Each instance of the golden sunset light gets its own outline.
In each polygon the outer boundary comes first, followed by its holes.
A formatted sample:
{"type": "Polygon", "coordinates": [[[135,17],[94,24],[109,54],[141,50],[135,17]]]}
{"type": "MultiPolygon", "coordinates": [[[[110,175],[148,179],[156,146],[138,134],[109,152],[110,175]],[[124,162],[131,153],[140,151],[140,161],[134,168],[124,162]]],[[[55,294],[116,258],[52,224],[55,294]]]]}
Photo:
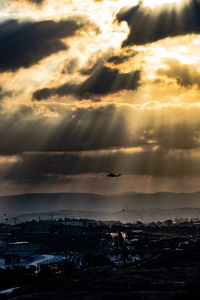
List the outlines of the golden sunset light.
{"type": "MultiPolygon", "coordinates": [[[[1,22],[0,39],[2,46],[0,52],[0,64],[1,78],[0,82],[1,116],[0,132],[2,142],[1,151],[2,183],[6,180],[6,186],[22,183],[24,191],[37,191],[37,180],[40,180],[40,189],[48,187],[49,173],[53,174],[55,180],[53,186],[59,191],[59,178],[73,175],[70,183],[66,182],[64,190],[68,191],[76,182],[76,176],[92,174],[97,178],[96,186],[98,186],[98,174],[105,174],[110,171],[126,174],[136,181],[160,178],[168,190],[169,178],[175,182],[185,175],[189,178],[184,187],[179,186],[179,191],[198,191],[197,179],[199,175],[197,159],[200,152],[199,135],[200,59],[199,52],[200,42],[199,33],[200,29],[199,22],[200,8],[198,0],[184,1],[126,1],[118,0],[96,1],[92,0],[80,1],[25,0],[21,1],[10,0],[1,2],[0,9],[1,22]],[[34,177],[29,177],[29,171],[34,164],[34,177]],[[20,157],[16,161],[13,157],[20,157]]],[[[89,180],[84,189],[90,191],[91,187],[89,180]]],[[[124,191],[123,182],[117,186],[124,191]]],[[[79,190],[80,177],[76,185],[79,190]]],[[[0,192],[5,195],[7,189],[0,192]]],[[[114,192],[112,185],[110,193],[114,192]]]]}
{"type": "Polygon", "coordinates": [[[199,300],[200,296],[200,94],[200,0],[0,0],[0,233],[0,299],[21,300],[199,300]]]}
{"type": "Polygon", "coordinates": [[[146,6],[148,6],[152,8],[155,8],[157,6],[161,6],[167,4],[174,4],[172,5],[183,4],[185,2],[186,4],[187,0],[143,0],[143,4],[146,6]]]}

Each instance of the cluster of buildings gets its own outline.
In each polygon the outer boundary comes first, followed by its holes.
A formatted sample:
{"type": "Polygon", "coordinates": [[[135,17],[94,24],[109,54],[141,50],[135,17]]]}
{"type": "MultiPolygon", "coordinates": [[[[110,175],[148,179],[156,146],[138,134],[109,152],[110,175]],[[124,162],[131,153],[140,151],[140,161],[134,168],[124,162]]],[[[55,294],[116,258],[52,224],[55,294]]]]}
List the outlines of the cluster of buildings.
{"type": "Polygon", "coordinates": [[[0,257],[1,267],[17,265],[25,265],[30,266],[34,261],[45,262],[49,262],[41,257],[50,257],[52,261],[59,261],[63,260],[74,264],[78,267],[102,264],[109,264],[118,266],[128,264],[133,265],[145,260],[150,259],[167,251],[180,251],[187,248],[196,248],[200,247],[200,223],[198,220],[188,221],[184,220],[175,222],[170,220],[163,222],[144,224],[140,222],[133,224],[122,224],[119,222],[104,222],[92,220],[63,218],[56,220],[34,220],[13,225],[0,223],[0,257]]]}

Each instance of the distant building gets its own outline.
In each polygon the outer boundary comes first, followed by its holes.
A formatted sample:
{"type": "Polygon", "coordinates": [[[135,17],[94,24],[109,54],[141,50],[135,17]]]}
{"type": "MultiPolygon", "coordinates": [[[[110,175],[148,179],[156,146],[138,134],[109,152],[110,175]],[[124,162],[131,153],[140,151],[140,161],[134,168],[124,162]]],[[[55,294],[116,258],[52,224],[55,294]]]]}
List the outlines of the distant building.
{"type": "Polygon", "coordinates": [[[67,219],[64,221],[62,221],[62,224],[67,226],[76,227],[96,227],[100,225],[100,222],[92,220],[86,220],[82,219],[78,220],[72,219],[67,219]]]}

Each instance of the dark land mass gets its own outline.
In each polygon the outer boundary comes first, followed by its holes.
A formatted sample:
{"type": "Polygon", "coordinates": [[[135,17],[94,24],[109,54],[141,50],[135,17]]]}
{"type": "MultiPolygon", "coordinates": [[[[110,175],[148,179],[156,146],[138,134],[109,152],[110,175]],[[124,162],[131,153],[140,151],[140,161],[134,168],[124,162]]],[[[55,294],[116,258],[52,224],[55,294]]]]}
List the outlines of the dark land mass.
{"type": "Polygon", "coordinates": [[[27,299],[36,300],[58,299],[62,300],[66,299],[71,300],[106,300],[114,299],[159,300],[181,300],[186,299],[199,300],[200,288],[200,255],[199,251],[193,251],[186,251],[175,253],[171,253],[162,256],[156,260],[134,268],[113,269],[112,267],[98,267],[85,270],[71,270],[61,278],[46,277],[42,277],[34,285],[29,284],[28,286],[14,292],[9,298],[5,296],[0,297],[0,299],[11,299],[20,300],[27,299]]]}
{"type": "Polygon", "coordinates": [[[82,210],[111,211],[116,211],[122,209],[149,209],[154,208],[167,209],[191,207],[192,208],[200,208],[200,192],[190,193],[175,193],[162,192],[158,193],[149,194],[139,193],[130,193],[109,195],[105,195],[81,193],[60,193],[50,194],[46,193],[38,194],[28,194],[8,196],[0,196],[0,209],[2,212],[23,213],[43,211],[60,210],[66,209],[77,210],[77,209],[82,210]]]}
{"type": "Polygon", "coordinates": [[[200,220],[180,221],[167,220],[163,222],[124,224],[117,222],[110,223],[87,220],[64,218],[66,219],[33,221],[12,225],[1,224],[0,229],[2,243],[0,257],[19,257],[19,262],[9,266],[0,267],[0,299],[23,300],[27,299],[34,300],[65,300],[108,300],[112,299],[129,300],[182,300],[186,299],[199,300],[200,290],[200,220]],[[49,262],[37,266],[23,265],[24,259],[28,261],[44,254],[65,256],[61,262],[49,262]],[[15,287],[20,287],[8,295],[1,295],[1,291],[15,287]]]}

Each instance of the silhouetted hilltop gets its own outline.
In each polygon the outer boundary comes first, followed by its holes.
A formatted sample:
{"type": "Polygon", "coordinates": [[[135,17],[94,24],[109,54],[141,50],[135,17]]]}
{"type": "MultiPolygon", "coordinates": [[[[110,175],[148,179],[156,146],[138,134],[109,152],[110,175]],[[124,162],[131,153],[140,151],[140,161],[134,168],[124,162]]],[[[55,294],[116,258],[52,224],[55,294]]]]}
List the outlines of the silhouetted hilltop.
{"type": "Polygon", "coordinates": [[[189,207],[192,208],[200,208],[200,192],[190,193],[177,193],[162,192],[150,194],[133,193],[110,195],[104,195],[85,193],[48,193],[28,194],[8,196],[0,196],[0,209],[3,214],[4,212],[21,214],[31,212],[61,210],[73,210],[117,212],[123,209],[128,210],[136,210],[163,209],[173,209],[189,207]]]}

